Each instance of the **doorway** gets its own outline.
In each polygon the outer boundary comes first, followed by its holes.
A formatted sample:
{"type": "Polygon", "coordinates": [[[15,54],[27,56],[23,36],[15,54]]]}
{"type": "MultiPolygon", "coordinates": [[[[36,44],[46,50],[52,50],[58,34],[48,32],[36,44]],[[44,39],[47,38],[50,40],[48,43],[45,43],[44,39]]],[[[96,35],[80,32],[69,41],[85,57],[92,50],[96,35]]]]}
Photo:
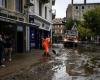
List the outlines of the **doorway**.
{"type": "Polygon", "coordinates": [[[23,51],[23,32],[17,32],[17,51],[18,53],[22,53],[23,51]]]}

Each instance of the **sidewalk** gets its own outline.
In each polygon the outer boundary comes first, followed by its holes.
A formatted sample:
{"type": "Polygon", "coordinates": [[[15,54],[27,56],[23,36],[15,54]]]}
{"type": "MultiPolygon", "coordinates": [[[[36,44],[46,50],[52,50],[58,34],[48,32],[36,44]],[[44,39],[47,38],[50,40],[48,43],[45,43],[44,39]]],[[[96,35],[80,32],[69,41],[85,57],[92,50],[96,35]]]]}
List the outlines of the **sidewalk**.
{"type": "Polygon", "coordinates": [[[15,57],[14,55],[12,62],[6,63],[6,67],[4,68],[3,69],[0,65],[0,77],[3,77],[8,75],[14,73],[27,69],[32,65],[38,64],[42,61],[40,59],[42,58],[43,50],[38,49],[34,49],[29,53],[18,53],[17,55],[17,52],[15,57]]]}

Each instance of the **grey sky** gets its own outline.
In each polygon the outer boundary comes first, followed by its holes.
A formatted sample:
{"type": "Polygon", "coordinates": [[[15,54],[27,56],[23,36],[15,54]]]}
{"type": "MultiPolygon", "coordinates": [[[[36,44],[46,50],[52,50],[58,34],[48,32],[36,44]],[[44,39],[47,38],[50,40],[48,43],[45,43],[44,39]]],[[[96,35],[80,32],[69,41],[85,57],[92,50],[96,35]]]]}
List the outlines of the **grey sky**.
{"type": "MultiPolygon", "coordinates": [[[[66,13],[66,9],[69,3],[70,5],[71,1],[72,0],[56,0],[55,5],[54,7],[53,5],[53,9],[56,9],[56,18],[61,18],[65,17],[66,13]]],[[[100,3],[100,0],[87,0],[87,3],[100,3]]],[[[76,3],[83,3],[85,1],[83,0],[73,0],[75,4],[76,3]]]]}

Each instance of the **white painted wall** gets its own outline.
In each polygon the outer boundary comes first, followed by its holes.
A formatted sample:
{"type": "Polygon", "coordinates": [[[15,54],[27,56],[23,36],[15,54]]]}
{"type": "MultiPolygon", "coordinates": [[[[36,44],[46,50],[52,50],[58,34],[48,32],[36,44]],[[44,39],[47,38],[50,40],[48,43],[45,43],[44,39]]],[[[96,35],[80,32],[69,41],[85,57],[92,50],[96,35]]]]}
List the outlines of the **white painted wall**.
{"type": "Polygon", "coordinates": [[[32,4],[33,2],[34,6],[30,7],[29,14],[33,15],[31,14],[35,15],[34,14],[42,18],[43,19],[44,19],[51,23],[52,19],[52,0],[50,0],[50,2],[46,4],[45,3],[42,7],[42,16],[39,16],[39,0],[30,0],[32,4]],[[45,5],[47,8],[47,19],[45,19],[45,5]],[[34,8],[34,9],[33,10],[33,8],[34,8]]]}
{"type": "Polygon", "coordinates": [[[30,31],[28,26],[26,26],[26,51],[30,51],[30,31]]]}
{"type": "Polygon", "coordinates": [[[96,8],[94,7],[99,7],[100,5],[93,4],[95,5],[91,4],[85,4],[79,5],[80,4],[76,5],[72,6],[72,18],[75,19],[83,21],[84,20],[83,16],[85,12],[88,12],[86,11],[96,8]],[[82,6],[84,6],[84,9],[82,9],[82,6]],[[77,5],[78,9],[76,9],[76,7],[77,5]]]}

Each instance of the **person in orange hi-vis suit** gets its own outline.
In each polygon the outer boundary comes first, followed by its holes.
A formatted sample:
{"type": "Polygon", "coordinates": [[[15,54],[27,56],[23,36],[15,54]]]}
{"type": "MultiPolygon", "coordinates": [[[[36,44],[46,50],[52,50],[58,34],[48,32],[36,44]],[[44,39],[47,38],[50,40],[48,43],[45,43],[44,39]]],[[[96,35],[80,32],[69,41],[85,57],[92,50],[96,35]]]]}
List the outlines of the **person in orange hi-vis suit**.
{"type": "Polygon", "coordinates": [[[47,38],[43,38],[42,41],[42,46],[44,50],[44,52],[43,56],[50,56],[49,51],[49,44],[50,40],[47,38]]]}

